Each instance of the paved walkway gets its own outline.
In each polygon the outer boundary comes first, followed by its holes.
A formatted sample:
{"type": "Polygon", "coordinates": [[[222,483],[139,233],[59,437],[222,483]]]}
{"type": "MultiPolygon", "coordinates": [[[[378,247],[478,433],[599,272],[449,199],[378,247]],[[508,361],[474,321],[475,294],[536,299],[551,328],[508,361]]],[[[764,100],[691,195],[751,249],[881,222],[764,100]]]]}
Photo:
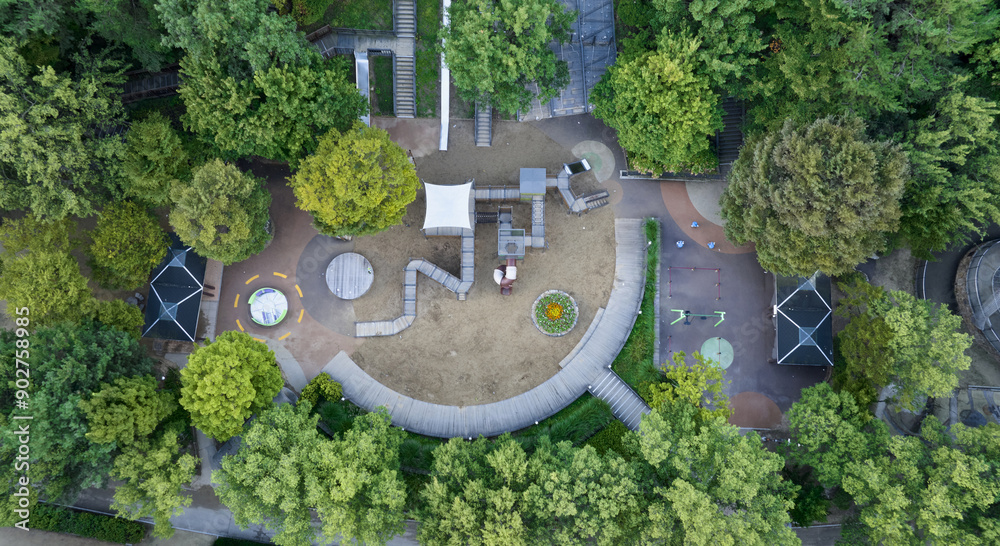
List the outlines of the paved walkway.
{"type": "MultiPolygon", "coordinates": [[[[449,406],[425,402],[405,396],[379,383],[355,364],[344,351],[339,353],[322,369],[342,385],[345,397],[364,409],[373,410],[381,405],[387,408],[395,425],[420,434],[445,438],[491,436],[528,427],[552,415],[567,406],[609,373],[608,368],[627,340],[640,306],[645,282],[645,239],[641,219],[620,219],[615,221],[617,249],[614,287],[599,322],[574,351],[574,355],[556,375],[529,391],[500,402],[471,406],[449,406]]],[[[616,389],[601,392],[611,398],[620,413],[628,409],[626,425],[637,426],[638,416],[634,398],[626,407],[624,394],[616,389]]]]}

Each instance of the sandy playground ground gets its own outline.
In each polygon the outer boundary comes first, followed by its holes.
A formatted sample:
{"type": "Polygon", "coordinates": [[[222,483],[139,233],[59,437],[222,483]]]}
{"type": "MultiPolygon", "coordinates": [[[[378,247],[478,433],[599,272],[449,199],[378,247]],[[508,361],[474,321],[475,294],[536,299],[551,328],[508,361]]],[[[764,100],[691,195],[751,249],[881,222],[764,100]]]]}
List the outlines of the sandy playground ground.
{"type": "MultiPolygon", "coordinates": [[[[436,403],[468,406],[502,400],[534,388],[559,371],[559,363],[579,341],[599,309],[607,303],[614,277],[615,251],[612,211],[608,207],[579,216],[566,214],[566,204],[553,190],[546,199],[546,225],[547,249],[527,249],[526,258],[518,263],[518,277],[512,296],[502,296],[492,278],[494,267],[500,263],[496,253],[497,224],[478,224],[476,231],[476,279],[467,301],[457,301],[455,294],[423,275],[418,275],[417,317],[412,326],[393,337],[367,339],[352,355],[357,364],[383,384],[408,396],[436,403]],[[563,289],[575,298],[581,311],[578,324],[570,334],[560,338],[547,337],[536,329],[530,317],[533,301],[547,289],[563,289]]],[[[452,150],[417,159],[417,172],[428,183],[457,184],[474,177],[478,185],[517,184],[518,167],[545,167],[553,177],[563,163],[575,159],[570,152],[527,124],[499,123],[492,148],[475,148],[472,144],[471,123],[465,122],[452,131],[452,150]]],[[[459,237],[424,237],[419,230],[423,223],[425,203],[423,190],[409,207],[403,223],[377,235],[355,239],[355,251],[367,256],[376,273],[371,291],[353,302],[358,321],[390,319],[401,315],[403,269],[410,258],[423,257],[457,276],[460,264],[459,237]]],[[[514,203],[514,228],[530,229],[530,205],[514,203]]],[[[579,195],[599,186],[591,172],[573,178],[573,188],[579,195]]],[[[495,211],[499,203],[479,203],[477,210],[495,211]]]]}

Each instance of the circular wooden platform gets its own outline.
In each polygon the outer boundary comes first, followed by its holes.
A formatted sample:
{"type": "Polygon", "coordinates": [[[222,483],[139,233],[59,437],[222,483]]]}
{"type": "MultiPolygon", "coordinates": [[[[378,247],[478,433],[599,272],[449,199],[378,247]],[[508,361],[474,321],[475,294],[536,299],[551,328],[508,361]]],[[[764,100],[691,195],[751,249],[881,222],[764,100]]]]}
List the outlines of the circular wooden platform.
{"type": "Polygon", "coordinates": [[[327,286],[335,296],[347,300],[353,300],[365,294],[371,287],[374,278],[372,266],[365,257],[358,253],[348,252],[336,256],[329,264],[326,271],[326,278],[327,286]]]}

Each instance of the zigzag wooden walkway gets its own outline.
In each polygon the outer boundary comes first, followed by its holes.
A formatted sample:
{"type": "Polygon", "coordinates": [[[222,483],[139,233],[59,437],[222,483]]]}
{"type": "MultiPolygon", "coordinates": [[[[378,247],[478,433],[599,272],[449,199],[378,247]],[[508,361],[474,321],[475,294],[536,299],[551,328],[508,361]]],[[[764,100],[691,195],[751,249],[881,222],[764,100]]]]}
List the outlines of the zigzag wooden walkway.
{"type": "Polygon", "coordinates": [[[394,335],[410,326],[416,317],[417,272],[422,273],[456,294],[459,300],[465,300],[474,280],[475,273],[474,264],[474,234],[471,229],[461,236],[461,278],[454,276],[443,269],[423,259],[411,259],[404,269],[403,301],[404,307],[402,315],[393,320],[359,322],[355,322],[356,332],[355,337],[373,337],[394,335]]]}
{"type": "MultiPolygon", "coordinates": [[[[615,221],[617,242],[615,279],[607,307],[593,323],[560,372],[534,389],[503,401],[475,406],[448,406],[420,401],[403,395],[381,384],[358,367],[345,352],[339,352],[322,370],[342,384],[344,396],[361,407],[371,411],[382,405],[387,408],[395,425],[420,434],[445,438],[491,436],[527,427],[552,415],[565,407],[589,389],[596,392],[608,383],[609,367],[627,339],[639,310],[645,283],[645,255],[646,243],[641,219],[619,219],[615,221]]],[[[631,428],[637,426],[639,416],[634,405],[624,405],[625,396],[619,392],[615,395],[620,399],[611,407],[618,408],[616,414],[631,428]]],[[[606,395],[613,395],[616,391],[607,390],[606,395]]]]}

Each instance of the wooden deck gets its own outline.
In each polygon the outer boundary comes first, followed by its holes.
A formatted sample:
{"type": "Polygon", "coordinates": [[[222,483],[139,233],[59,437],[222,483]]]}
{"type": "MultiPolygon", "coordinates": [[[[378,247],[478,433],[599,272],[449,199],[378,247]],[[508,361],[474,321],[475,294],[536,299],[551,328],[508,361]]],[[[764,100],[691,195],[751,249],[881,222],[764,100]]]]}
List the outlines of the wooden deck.
{"type": "Polygon", "coordinates": [[[347,252],[337,256],[331,261],[326,270],[326,284],[333,294],[342,299],[353,300],[365,294],[371,287],[374,277],[372,268],[368,260],[360,254],[352,252],[347,252]]]}
{"type": "Polygon", "coordinates": [[[632,328],[641,303],[645,281],[645,238],[641,219],[619,219],[615,221],[617,247],[614,285],[606,309],[592,325],[559,373],[533,389],[504,401],[474,406],[448,406],[420,401],[403,395],[381,384],[358,367],[345,352],[339,352],[322,370],[342,384],[344,396],[361,407],[371,411],[382,405],[387,408],[395,425],[421,434],[443,438],[493,436],[527,427],[552,415],[565,407],[589,389],[600,397],[612,397],[612,408],[616,415],[631,428],[637,427],[642,413],[649,411],[635,404],[636,393],[614,381],[616,377],[608,368],[624,344],[632,328]]]}

